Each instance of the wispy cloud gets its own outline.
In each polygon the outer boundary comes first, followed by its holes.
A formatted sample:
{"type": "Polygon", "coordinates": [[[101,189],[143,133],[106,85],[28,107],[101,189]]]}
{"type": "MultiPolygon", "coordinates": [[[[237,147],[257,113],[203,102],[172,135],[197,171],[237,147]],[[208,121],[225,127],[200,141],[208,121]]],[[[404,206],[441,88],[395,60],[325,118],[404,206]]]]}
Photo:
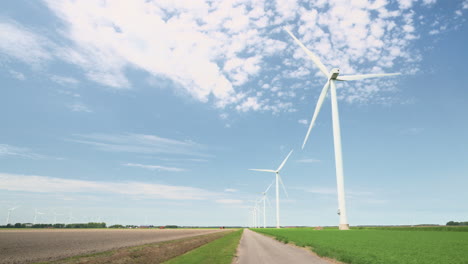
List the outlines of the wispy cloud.
{"type": "Polygon", "coordinates": [[[223,191],[226,192],[230,192],[231,193],[238,192],[238,190],[236,189],[231,188],[227,188],[223,191]]]}
{"type": "Polygon", "coordinates": [[[298,121],[299,124],[307,125],[308,124],[308,120],[304,119],[301,119],[299,120],[298,121]]]}
{"type": "Polygon", "coordinates": [[[81,194],[85,193],[92,194],[112,194],[127,195],[131,197],[139,197],[149,199],[187,200],[199,200],[214,199],[220,195],[217,193],[202,189],[184,186],[157,184],[130,181],[126,182],[92,181],[79,180],[59,178],[43,176],[27,175],[0,173],[0,190],[17,191],[39,193],[46,193],[81,194]]]}
{"type": "Polygon", "coordinates": [[[51,49],[55,49],[56,46],[49,40],[37,34],[33,31],[10,20],[0,21],[0,52],[6,55],[17,59],[26,63],[36,65],[45,61],[47,61],[53,58],[51,54],[51,49]]]}
{"type": "Polygon", "coordinates": [[[148,165],[131,163],[127,163],[122,165],[130,167],[135,167],[147,169],[152,170],[166,171],[173,172],[179,172],[186,171],[186,169],[173,167],[168,167],[157,165],[148,165]]]}
{"type": "Polygon", "coordinates": [[[53,81],[57,83],[65,86],[68,85],[75,85],[79,83],[80,82],[76,79],[71,77],[55,75],[51,75],[50,78],[53,81]]]}
{"type": "Polygon", "coordinates": [[[25,75],[23,73],[12,70],[9,71],[10,73],[14,78],[22,81],[26,79],[25,75]]]}
{"type": "Polygon", "coordinates": [[[72,111],[75,112],[80,112],[89,113],[93,112],[89,107],[82,103],[78,102],[74,103],[66,106],[72,111]]]}
{"type": "Polygon", "coordinates": [[[103,151],[118,152],[125,152],[147,154],[174,154],[207,157],[210,156],[201,152],[205,147],[202,145],[189,140],[183,141],[160,137],[155,135],[139,134],[134,134],[130,133],[126,134],[101,134],[98,133],[94,134],[79,134],[75,135],[69,140],[78,143],[89,145],[103,151]]]}
{"type": "Polygon", "coordinates": [[[37,159],[47,158],[47,156],[41,155],[34,152],[31,149],[27,148],[14,146],[6,144],[0,144],[0,157],[5,156],[15,156],[24,158],[37,159]]]}

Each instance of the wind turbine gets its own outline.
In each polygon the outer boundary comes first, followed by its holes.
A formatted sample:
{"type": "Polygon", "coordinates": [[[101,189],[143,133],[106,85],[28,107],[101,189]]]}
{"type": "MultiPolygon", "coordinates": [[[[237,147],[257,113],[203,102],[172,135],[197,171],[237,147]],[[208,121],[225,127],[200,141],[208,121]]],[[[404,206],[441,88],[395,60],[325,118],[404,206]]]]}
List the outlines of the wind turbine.
{"type": "Polygon", "coordinates": [[[281,182],[283,189],[287,196],[287,193],[279,173],[285,164],[291,154],[292,154],[293,150],[291,150],[287,156],[280,165],[277,170],[257,169],[248,169],[251,170],[256,171],[271,172],[276,174],[276,222],[276,228],[280,228],[280,223],[279,214],[280,216],[279,209],[279,182],[281,182]]]}
{"type": "Polygon", "coordinates": [[[7,218],[6,220],[6,224],[4,225],[8,225],[10,220],[11,212],[18,208],[20,206],[15,206],[17,207],[13,207],[9,209],[8,210],[7,218]]]}
{"type": "Polygon", "coordinates": [[[54,225],[57,224],[57,216],[61,216],[64,214],[60,214],[54,211],[53,210],[54,220],[54,224],[53,222],[54,225]]]}
{"type": "MultiPolygon", "coordinates": [[[[263,228],[266,228],[266,200],[269,198],[265,195],[267,195],[267,193],[273,184],[275,182],[273,181],[267,188],[264,192],[260,193],[262,194],[262,198],[261,201],[263,201],[263,228]]],[[[269,200],[268,201],[269,203],[269,200]]]]}
{"type": "Polygon", "coordinates": [[[344,179],[343,170],[342,151],[338,107],[335,81],[345,81],[358,80],[370,78],[399,75],[401,73],[377,74],[349,75],[339,76],[340,72],[339,68],[333,68],[330,72],[315,54],[308,49],[286,28],[285,29],[287,32],[306,53],[323,74],[327,77],[327,81],[322,89],[311,121],[301,149],[303,149],[306,143],[313,126],[329,89],[330,87],[332,114],[333,132],[335,159],[337,183],[338,202],[339,208],[338,213],[340,217],[340,224],[339,226],[340,230],[348,230],[349,226],[347,218],[345,202],[344,179]]]}
{"type": "Polygon", "coordinates": [[[41,215],[45,213],[39,212],[36,208],[35,210],[34,218],[33,225],[37,224],[36,223],[37,217],[37,215],[41,215]]]}

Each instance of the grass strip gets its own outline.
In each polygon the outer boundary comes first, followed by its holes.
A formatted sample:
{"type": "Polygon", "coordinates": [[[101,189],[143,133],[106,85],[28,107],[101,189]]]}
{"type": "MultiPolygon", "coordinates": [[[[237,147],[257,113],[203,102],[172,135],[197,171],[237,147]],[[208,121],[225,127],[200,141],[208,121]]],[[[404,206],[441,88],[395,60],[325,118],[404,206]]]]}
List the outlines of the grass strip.
{"type": "Polygon", "coordinates": [[[198,248],[163,263],[166,264],[189,264],[193,263],[216,264],[231,264],[236,252],[240,239],[242,235],[243,229],[241,229],[216,240],[198,248]]]}
{"type": "Polygon", "coordinates": [[[54,264],[58,263],[62,264],[91,264],[114,263],[118,264],[135,263],[161,263],[180,255],[234,232],[230,231],[226,231],[224,232],[218,232],[210,234],[197,236],[175,240],[141,245],[102,252],[75,256],[59,260],[48,262],[39,262],[54,264]]]}
{"type": "Polygon", "coordinates": [[[338,260],[346,263],[361,264],[413,264],[468,263],[468,232],[441,231],[435,232],[421,231],[406,231],[372,230],[370,229],[342,231],[330,229],[331,230],[317,230],[301,228],[285,228],[283,229],[253,229],[254,231],[274,236],[277,240],[285,242],[292,242],[298,246],[309,247],[320,256],[324,256],[338,260]]]}

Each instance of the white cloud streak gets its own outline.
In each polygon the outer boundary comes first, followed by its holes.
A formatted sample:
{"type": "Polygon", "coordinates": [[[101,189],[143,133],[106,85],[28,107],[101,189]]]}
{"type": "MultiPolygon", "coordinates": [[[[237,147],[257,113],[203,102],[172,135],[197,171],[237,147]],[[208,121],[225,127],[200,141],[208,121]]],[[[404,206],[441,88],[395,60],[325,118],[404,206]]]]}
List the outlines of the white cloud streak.
{"type": "Polygon", "coordinates": [[[50,49],[55,47],[55,45],[47,39],[38,35],[31,30],[11,21],[0,21],[0,52],[6,55],[17,59],[26,63],[35,65],[48,60],[52,59],[50,49]]]}
{"type": "Polygon", "coordinates": [[[95,134],[78,134],[68,140],[74,142],[89,145],[103,151],[118,152],[125,152],[147,154],[175,154],[206,157],[209,156],[200,152],[206,147],[192,141],[182,141],[160,137],[155,135],[139,134],[134,134],[130,133],[126,134],[101,134],[97,133],[95,134]]]}
{"type": "Polygon", "coordinates": [[[90,108],[82,103],[78,102],[76,103],[74,103],[66,106],[72,111],[75,112],[80,112],[89,113],[93,112],[90,108]]]}
{"type": "Polygon", "coordinates": [[[78,194],[86,193],[91,194],[113,194],[150,199],[185,200],[205,200],[217,197],[217,193],[212,192],[202,189],[183,186],[156,184],[130,181],[126,182],[91,181],[68,179],[42,176],[9,174],[5,173],[0,173],[0,190],[40,193],[55,193],[78,194]]]}
{"type": "Polygon", "coordinates": [[[30,149],[28,148],[18,147],[6,144],[0,144],[0,157],[5,156],[13,156],[25,158],[35,159],[39,159],[46,158],[46,156],[35,153],[30,149]]]}
{"type": "Polygon", "coordinates": [[[152,170],[166,171],[173,172],[180,172],[187,171],[183,168],[169,167],[157,165],[148,165],[132,163],[123,164],[124,166],[142,168],[152,170]]]}

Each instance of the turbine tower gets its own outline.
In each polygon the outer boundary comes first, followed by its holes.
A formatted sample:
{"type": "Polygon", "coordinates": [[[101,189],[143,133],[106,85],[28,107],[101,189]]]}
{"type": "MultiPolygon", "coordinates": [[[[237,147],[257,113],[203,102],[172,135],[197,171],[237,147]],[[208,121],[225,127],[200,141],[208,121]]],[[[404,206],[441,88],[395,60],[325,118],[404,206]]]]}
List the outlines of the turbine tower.
{"type": "Polygon", "coordinates": [[[33,224],[34,226],[36,224],[37,216],[37,215],[41,215],[45,213],[43,213],[38,211],[38,209],[35,209],[34,219],[33,224]]]}
{"type": "Polygon", "coordinates": [[[301,149],[303,149],[306,143],[313,126],[329,89],[330,87],[332,114],[333,134],[334,144],[335,160],[337,183],[338,203],[339,207],[338,212],[340,219],[339,230],[348,230],[349,226],[347,218],[345,201],[344,180],[342,154],[341,137],[336,89],[335,81],[344,81],[359,80],[363,79],[388,76],[398,75],[401,73],[379,74],[349,75],[340,76],[339,68],[333,68],[330,72],[328,70],[315,54],[308,49],[286,28],[285,29],[287,32],[306,53],[323,74],[327,77],[327,81],[322,89],[311,121],[301,149]]]}
{"type": "Polygon", "coordinates": [[[280,176],[280,172],[283,167],[291,154],[292,154],[293,150],[291,150],[287,156],[280,165],[277,170],[257,169],[248,169],[251,170],[256,171],[271,172],[276,174],[276,179],[275,177],[276,185],[276,228],[280,228],[280,219],[279,194],[279,183],[281,182],[283,189],[287,196],[287,193],[281,178],[280,176]]]}
{"type": "MultiPolygon", "coordinates": [[[[263,228],[266,228],[266,200],[268,199],[267,194],[267,193],[273,184],[275,182],[273,181],[267,188],[264,192],[260,193],[262,194],[262,198],[261,200],[263,203],[263,228]]],[[[268,200],[270,207],[271,207],[269,200],[268,200]]]]}
{"type": "Polygon", "coordinates": [[[7,218],[6,220],[6,224],[4,225],[8,225],[10,220],[11,212],[18,208],[20,206],[15,206],[17,207],[13,207],[9,209],[8,210],[7,218]]]}

